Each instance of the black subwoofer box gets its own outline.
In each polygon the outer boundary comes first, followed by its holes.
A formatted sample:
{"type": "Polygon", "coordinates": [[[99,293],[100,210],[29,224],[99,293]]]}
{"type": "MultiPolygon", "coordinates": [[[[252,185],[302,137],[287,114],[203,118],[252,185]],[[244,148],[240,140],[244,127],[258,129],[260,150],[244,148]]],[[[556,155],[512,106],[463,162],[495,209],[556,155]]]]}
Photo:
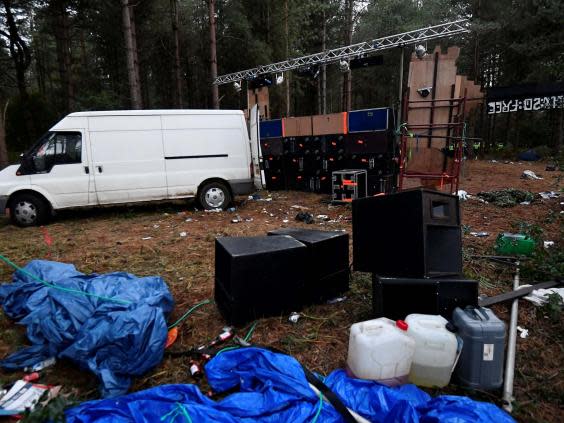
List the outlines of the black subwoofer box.
{"type": "Polygon", "coordinates": [[[266,235],[257,237],[229,237],[215,238],[215,300],[221,313],[229,323],[242,324],[263,316],[270,316],[297,310],[301,308],[303,301],[301,297],[306,279],[304,268],[308,255],[307,247],[302,243],[289,236],[271,237],[266,235]]]}
{"type": "Polygon", "coordinates": [[[386,317],[392,319],[403,319],[411,313],[441,315],[447,319],[452,319],[452,313],[456,307],[477,306],[478,300],[478,282],[473,280],[446,278],[442,279],[420,279],[390,278],[373,275],[373,311],[374,317],[386,317]]]}
{"type": "Polygon", "coordinates": [[[349,235],[343,232],[310,230],[295,228],[283,228],[267,232],[272,236],[290,236],[307,246],[307,260],[301,267],[306,276],[306,283],[303,293],[303,297],[307,303],[315,303],[322,302],[335,297],[349,290],[349,235]]]}
{"type": "Polygon", "coordinates": [[[281,156],[283,153],[283,145],[282,138],[267,138],[265,139],[260,139],[262,155],[265,156],[271,155],[274,156],[281,156]]]}
{"type": "Polygon", "coordinates": [[[374,273],[383,276],[425,278],[461,275],[462,269],[461,233],[458,197],[428,189],[414,189],[383,196],[363,198],[353,201],[353,261],[355,270],[374,273]]]}

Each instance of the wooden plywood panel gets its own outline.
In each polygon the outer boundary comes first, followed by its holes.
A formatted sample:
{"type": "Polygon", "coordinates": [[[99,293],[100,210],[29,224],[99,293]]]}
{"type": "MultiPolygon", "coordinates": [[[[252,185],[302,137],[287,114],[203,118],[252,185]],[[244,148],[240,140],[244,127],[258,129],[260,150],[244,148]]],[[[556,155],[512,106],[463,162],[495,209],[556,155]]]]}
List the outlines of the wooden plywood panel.
{"type": "Polygon", "coordinates": [[[262,87],[255,90],[247,90],[247,94],[248,110],[251,110],[254,105],[258,103],[259,114],[262,119],[270,119],[269,94],[268,87],[262,87]]]}
{"type": "Polygon", "coordinates": [[[347,115],[345,111],[341,113],[337,113],[321,115],[315,115],[312,117],[313,131],[313,135],[347,134],[347,115]]]}
{"type": "MultiPolygon", "coordinates": [[[[449,124],[449,107],[435,107],[432,113],[430,107],[430,102],[425,103],[411,103],[407,122],[411,132],[419,134],[419,142],[415,139],[407,141],[410,149],[410,159],[407,165],[407,172],[428,173],[440,173],[443,169],[445,159],[442,150],[447,144],[446,138],[436,138],[448,135],[448,130],[435,128],[431,131],[425,128],[418,128],[417,125],[442,124],[449,124]],[[429,146],[429,138],[424,137],[429,134],[433,136],[429,146]]],[[[419,59],[413,54],[410,64],[408,84],[410,101],[425,100],[431,100],[434,94],[435,100],[443,100],[452,98],[457,86],[461,87],[464,81],[456,75],[456,61],[460,52],[459,47],[450,47],[445,54],[441,53],[440,47],[436,47],[432,53],[427,55],[423,59],[419,59]],[[432,91],[427,97],[423,97],[418,90],[424,89],[431,87],[432,91]],[[436,80],[433,85],[435,67],[436,61],[436,80]]],[[[435,106],[445,106],[450,103],[446,101],[436,101],[435,106]]]]}
{"type": "Polygon", "coordinates": [[[312,116],[306,116],[304,117],[291,117],[283,119],[284,130],[285,136],[289,137],[296,136],[310,136],[313,134],[312,127],[312,116]]]}

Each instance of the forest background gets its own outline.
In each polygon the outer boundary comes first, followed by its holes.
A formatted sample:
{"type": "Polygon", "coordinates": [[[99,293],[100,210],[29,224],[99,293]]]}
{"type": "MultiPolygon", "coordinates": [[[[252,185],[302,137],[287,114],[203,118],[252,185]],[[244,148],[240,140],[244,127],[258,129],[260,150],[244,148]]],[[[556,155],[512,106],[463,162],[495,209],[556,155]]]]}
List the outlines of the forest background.
{"type": "MultiPolygon", "coordinates": [[[[13,161],[56,121],[72,111],[122,109],[209,108],[244,109],[247,104],[245,89],[238,93],[230,83],[214,89],[211,83],[215,76],[363,41],[463,18],[471,19],[471,33],[440,41],[443,46],[459,45],[462,49],[458,70],[485,88],[528,83],[560,82],[564,80],[564,9],[560,0],[370,0],[0,0],[0,169],[13,161]]],[[[413,47],[389,49],[383,53],[383,64],[343,73],[334,65],[325,66],[315,79],[310,72],[287,72],[283,84],[270,86],[270,108],[273,117],[296,116],[384,106],[397,107],[400,54],[409,59],[413,47]]],[[[530,112],[522,111],[492,118],[481,108],[471,123],[470,135],[481,138],[484,151],[501,144],[511,151],[533,147],[549,152],[560,151],[563,140],[563,109],[530,112]]]]}

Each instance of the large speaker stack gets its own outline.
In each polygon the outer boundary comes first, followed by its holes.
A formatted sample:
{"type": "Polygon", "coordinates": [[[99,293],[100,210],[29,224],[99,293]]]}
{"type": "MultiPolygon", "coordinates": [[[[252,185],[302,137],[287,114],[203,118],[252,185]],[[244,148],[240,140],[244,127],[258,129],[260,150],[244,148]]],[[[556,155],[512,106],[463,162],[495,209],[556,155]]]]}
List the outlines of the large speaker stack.
{"type": "Polygon", "coordinates": [[[353,270],[373,273],[373,308],[375,316],[398,317],[413,313],[440,314],[449,319],[455,306],[477,305],[478,282],[464,279],[462,275],[462,253],[459,205],[457,196],[420,188],[383,196],[353,200],[353,270]]]}
{"type": "Polygon", "coordinates": [[[349,284],[349,248],[348,233],[298,229],[280,229],[268,233],[269,236],[247,237],[225,237],[217,238],[215,244],[215,300],[221,313],[228,322],[236,324],[243,324],[260,317],[277,315],[299,310],[305,305],[322,302],[339,295],[348,290],[349,284]]]}
{"type": "Polygon", "coordinates": [[[262,121],[260,125],[260,139],[266,183],[266,188],[272,190],[292,189],[330,194],[332,190],[331,176],[333,171],[348,169],[366,170],[368,195],[392,192],[396,188],[397,170],[394,147],[394,114],[391,108],[378,108],[340,113],[262,121]]]}

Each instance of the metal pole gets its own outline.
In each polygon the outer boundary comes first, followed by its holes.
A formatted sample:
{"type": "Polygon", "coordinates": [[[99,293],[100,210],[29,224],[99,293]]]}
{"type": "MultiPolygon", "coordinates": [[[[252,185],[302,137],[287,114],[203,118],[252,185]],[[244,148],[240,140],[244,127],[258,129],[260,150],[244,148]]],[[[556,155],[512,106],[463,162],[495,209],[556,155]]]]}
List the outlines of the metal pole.
{"type": "MultiPolygon", "coordinates": [[[[509,334],[507,354],[505,370],[505,374],[503,390],[503,407],[507,412],[511,413],[513,409],[512,403],[514,399],[513,394],[514,375],[516,348],[517,327],[518,313],[518,298],[512,301],[509,334]]],[[[516,267],[513,286],[514,290],[519,290],[519,260],[514,263],[516,267]]]]}
{"type": "Polygon", "coordinates": [[[404,70],[403,72],[404,64],[404,48],[400,47],[401,54],[400,61],[399,83],[398,102],[397,120],[397,124],[398,128],[401,124],[402,114],[402,108],[403,86],[403,76],[404,70]]]}

